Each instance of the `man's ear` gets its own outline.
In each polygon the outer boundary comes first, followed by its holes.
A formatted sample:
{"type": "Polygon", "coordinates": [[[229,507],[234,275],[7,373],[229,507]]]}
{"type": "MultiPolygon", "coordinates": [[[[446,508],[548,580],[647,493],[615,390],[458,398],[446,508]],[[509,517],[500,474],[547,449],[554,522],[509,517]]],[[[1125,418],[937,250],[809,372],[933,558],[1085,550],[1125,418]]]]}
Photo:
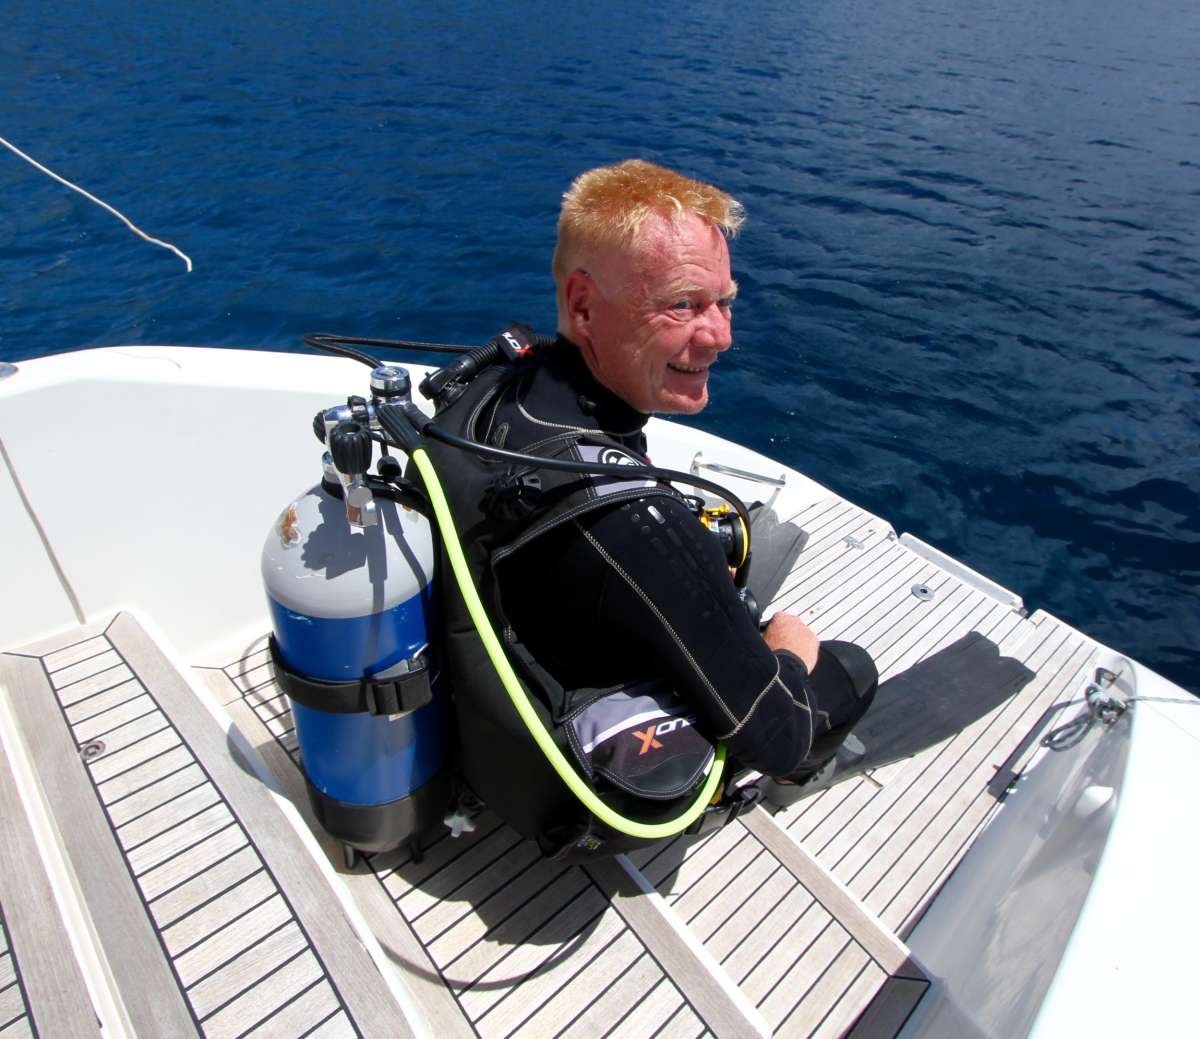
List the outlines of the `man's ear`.
{"type": "Polygon", "coordinates": [[[593,284],[589,276],[582,270],[576,270],[567,275],[564,287],[564,301],[569,330],[569,338],[581,345],[588,336],[591,321],[593,298],[593,284]]]}

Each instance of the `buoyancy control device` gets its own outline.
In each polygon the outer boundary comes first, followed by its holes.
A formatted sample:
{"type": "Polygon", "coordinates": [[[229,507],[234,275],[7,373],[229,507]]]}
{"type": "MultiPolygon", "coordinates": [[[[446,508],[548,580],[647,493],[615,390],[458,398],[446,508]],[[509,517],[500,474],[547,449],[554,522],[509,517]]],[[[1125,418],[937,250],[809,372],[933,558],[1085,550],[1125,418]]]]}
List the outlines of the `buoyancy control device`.
{"type": "MultiPolygon", "coordinates": [[[[421,390],[441,405],[458,395],[478,372],[497,362],[520,362],[532,348],[522,326],[511,326],[479,350],[335,336],[306,336],[306,343],[372,364],[371,400],[356,397],[318,414],[313,429],[327,445],[324,479],[285,508],[263,547],[263,572],[276,630],[270,644],[277,678],[291,701],[302,763],[316,816],[346,849],[346,859],[408,843],[419,853],[421,835],[439,821],[454,797],[449,758],[452,695],[438,676],[438,616],[431,587],[438,532],[448,571],[440,580],[453,583],[480,638],[480,660],[492,668],[535,752],[592,821],[574,843],[554,849],[566,858],[592,857],[726,822],[754,800],[757,790],[723,782],[724,747],[691,748],[701,765],[676,810],[644,801],[650,821],[630,817],[627,797],[614,804],[595,783],[604,768],[563,753],[571,738],[556,738],[511,661],[473,582],[445,495],[425,445],[433,441],[494,460],[582,474],[629,478],[629,466],[527,455],[467,440],[442,428],[412,404],[407,371],[350,348],[348,344],[454,351],[465,355],[426,379],[421,390]],[[407,453],[415,480],[407,480],[390,446],[407,453]],[[377,477],[369,472],[374,442],[384,444],[377,477]]],[[[653,480],[677,481],[712,491],[732,507],[704,521],[728,546],[736,585],[746,590],[749,517],[741,500],[710,480],[646,465],[640,473],[653,480]]],[[[667,706],[664,725],[682,725],[667,706]]],[[[504,818],[505,805],[491,805],[504,818]]]]}

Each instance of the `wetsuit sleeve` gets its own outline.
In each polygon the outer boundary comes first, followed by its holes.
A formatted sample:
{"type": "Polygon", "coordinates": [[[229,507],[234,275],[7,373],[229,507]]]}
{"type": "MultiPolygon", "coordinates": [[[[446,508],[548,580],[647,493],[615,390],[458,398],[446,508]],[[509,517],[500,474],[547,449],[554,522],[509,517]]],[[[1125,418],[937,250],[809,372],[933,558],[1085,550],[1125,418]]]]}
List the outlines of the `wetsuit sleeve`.
{"type": "Polygon", "coordinates": [[[668,497],[655,497],[588,514],[574,522],[575,540],[568,553],[599,579],[593,589],[597,623],[613,638],[613,652],[672,683],[679,695],[694,706],[702,730],[725,743],[730,754],[741,764],[772,776],[793,772],[809,752],[814,731],[806,667],[794,654],[770,650],[738,597],[716,538],[699,523],[683,503],[668,497]]]}

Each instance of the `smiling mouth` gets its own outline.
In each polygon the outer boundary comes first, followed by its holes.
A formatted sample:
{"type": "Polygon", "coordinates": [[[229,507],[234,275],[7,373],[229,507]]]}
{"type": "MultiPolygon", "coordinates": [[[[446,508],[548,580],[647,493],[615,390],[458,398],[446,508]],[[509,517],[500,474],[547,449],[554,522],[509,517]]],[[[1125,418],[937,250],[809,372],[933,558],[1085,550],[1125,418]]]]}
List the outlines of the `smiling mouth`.
{"type": "Polygon", "coordinates": [[[707,372],[708,366],[699,367],[687,366],[674,363],[668,363],[667,367],[675,371],[686,374],[697,374],[707,372]]]}

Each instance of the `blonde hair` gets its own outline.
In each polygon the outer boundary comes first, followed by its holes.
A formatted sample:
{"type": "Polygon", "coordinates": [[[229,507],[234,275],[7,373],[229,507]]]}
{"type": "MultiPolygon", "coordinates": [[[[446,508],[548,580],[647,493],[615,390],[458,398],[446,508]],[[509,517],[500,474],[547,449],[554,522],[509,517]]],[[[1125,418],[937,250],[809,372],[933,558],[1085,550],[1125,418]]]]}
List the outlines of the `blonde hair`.
{"type": "Polygon", "coordinates": [[[592,169],[578,176],[564,195],[558,226],[558,238],[552,266],[554,277],[559,283],[587,257],[604,248],[626,247],[636,243],[644,220],[654,212],[673,219],[690,212],[710,221],[728,237],[734,238],[744,219],[744,209],[738,201],[716,187],[642,160],[630,159],[614,165],[592,169]]]}

